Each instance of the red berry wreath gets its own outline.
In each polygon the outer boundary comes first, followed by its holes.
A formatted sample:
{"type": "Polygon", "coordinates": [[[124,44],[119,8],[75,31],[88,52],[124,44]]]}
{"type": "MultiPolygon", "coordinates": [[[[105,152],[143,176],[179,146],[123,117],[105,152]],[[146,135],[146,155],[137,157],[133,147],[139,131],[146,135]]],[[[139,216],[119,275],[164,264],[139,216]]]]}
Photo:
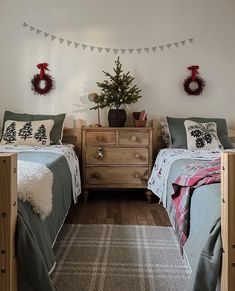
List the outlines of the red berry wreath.
{"type": "Polygon", "coordinates": [[[42,63],[37,65],[37,66],[40,70],[40,74],[36,74],[31,81],[32,85],[32,90],[33,90],[35,94],[45,95],[46,94],[52,89],[55,87],[54,84],[54,82],[51,76],[47,74],[45,74],[45,70],[50,70],[47,68],[48,64],[46,63],[42,63]],[[45,86],[41,87],[41,81],[43,81],[45,82],[45,86]]]}
{"type": "Polygon", "coordinates": [[[184,89],[188,95],[192,95],[197,96],[201,94],[204,89],[206,83],[205,82],[201,77],[195,75],[199,74],[198,73],[199,66],[192,66],[187,68],[192,71],[192,75],[186,79],[185,80],[183,85],[184,87],[184,89]],[[191,83],[196,83],[197,85],[198,86],[194,89],[190,88],[191,83]]]}

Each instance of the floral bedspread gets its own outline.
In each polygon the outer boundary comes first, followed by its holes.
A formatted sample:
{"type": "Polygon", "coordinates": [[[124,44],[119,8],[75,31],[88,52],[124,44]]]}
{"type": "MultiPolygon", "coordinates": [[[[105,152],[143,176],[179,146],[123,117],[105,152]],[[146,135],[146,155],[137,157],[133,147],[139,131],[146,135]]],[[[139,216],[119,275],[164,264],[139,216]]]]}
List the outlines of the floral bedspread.
{"type": "Polygon", "coordinates": [[[77,197],[81,194],[81,184],[80,175],[79,164],[78,159],[73,149],[73,146],[69,144],[65,144],[67,145],[62,145],[38,146],[6,146],[0,146],[0,152],[44,152],[57,153],[62,155],[65,157],[69,167],[71,173],[73,189],[73,195],[74,203],[78,202],[77,201],[77,197]]]}
{"type": "Polygon", "coordinates": [[[170,169],[174,161],[181,159],[191,159],[212,160],[220,157],[221,153],[220,152],[202,151],[194,151],[186,149],[162,149],[159,153],[153,167],[151,175],[148,181],[148,189],[152,191],[156,195],[158,196],[160,200],[159,202],[162,202],[164,207],[166,207],[167,199],[167,181],[170,169]]]}

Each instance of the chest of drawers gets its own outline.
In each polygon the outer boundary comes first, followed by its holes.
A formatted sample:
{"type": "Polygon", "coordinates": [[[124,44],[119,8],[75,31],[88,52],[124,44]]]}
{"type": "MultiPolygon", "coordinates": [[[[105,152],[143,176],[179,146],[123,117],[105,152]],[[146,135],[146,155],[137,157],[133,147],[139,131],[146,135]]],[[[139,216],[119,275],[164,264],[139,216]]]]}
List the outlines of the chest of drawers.
{"type": "MultiPolygon", "coordinates": [[[[140,128],[112,128],[108,127],[96,128],[90,128],[88,127],[83,129],[82,145],[83,169],[82,173],[83,179],[83,190],[86,196],[91,188],[145,188],[146,190],[147,181],[150,175],[152,167],[152,127],[140,128]]],[[[151,191],[146,191],[147,198],[151,199],[151,191]]]]}

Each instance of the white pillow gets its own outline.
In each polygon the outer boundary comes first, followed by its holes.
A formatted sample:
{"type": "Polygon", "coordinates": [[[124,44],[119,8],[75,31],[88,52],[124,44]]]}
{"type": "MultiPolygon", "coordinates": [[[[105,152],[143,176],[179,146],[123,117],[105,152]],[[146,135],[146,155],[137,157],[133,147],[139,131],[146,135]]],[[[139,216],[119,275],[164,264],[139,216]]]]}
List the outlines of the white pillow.
{"type": "Polygon", "coordinates": [[[186,130],[187,144],[188,149],[197,150],[201,150],[218,151],[222,149],[223,149],[223,147],[218,137],[217,132],[217,127],[215,122],[201,123],[189,120],[187,120],[183,122],[186,130]]]}
{"type": "Polygon", "coordinates": [[[5,121],[4,127],[4,131],[2,136],[1,145],[22,145],[43,146],[50,145],[50,133],[55,121],[51,119],[47,120],[33,121],[19,121],[9,120],[5,121]]]}

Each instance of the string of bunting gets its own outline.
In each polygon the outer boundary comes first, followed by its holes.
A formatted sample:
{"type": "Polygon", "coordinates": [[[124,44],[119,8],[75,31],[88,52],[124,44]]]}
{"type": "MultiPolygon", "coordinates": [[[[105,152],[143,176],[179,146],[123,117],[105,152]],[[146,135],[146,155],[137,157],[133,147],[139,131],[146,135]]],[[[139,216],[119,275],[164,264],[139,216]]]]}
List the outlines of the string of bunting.
{"type": "Polygon", "coordinates": [[[184,46],[187,44],[193,44],[194,40],[193,38],[190,38],[163,45],[158,45],[150,47],[134,48],[113,48],[101,47],[78,42],[59,37],[53,34],[51,34],[33,26],[25,22],[23,22],[23,28],[27,29],[31,32],[36,33],[36,35],[43,35],[45,39],[46,38],[51,39],[49,40],[54,41],[57,39],[61,45],[64,44],[68,46],[74,46],[74,48],[80,48],[84,50],[88,49],[92,52],[96,50],[100,53],[102,52],[111,53],[117,54],[118,52],[123,54],[127,53],[132,54],[130,53],[137,52],[138,54],[145,53],[154,53],[158,51],[164,51],[164,49],[179,48],[180,46],[184,46]]]}

